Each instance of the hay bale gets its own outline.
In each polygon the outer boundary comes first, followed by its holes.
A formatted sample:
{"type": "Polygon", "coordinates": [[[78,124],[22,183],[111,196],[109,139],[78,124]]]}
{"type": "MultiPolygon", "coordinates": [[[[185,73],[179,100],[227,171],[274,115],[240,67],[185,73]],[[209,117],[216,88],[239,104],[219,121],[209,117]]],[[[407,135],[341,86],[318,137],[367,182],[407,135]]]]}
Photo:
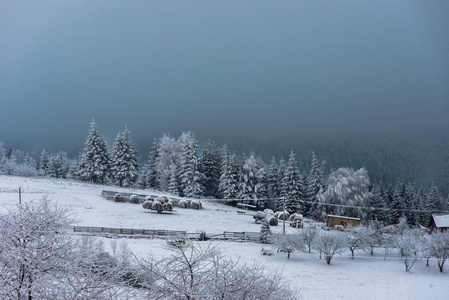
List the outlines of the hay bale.
{"type": "Polygon", "coordinates": [[[172,202],[169,202],[165,203],[161,206],[163,206],[163,210],[166,211],[171,211],[173,210],[173,206],[172,202]]]}
{"type": "Polygon", "coordinates": [[[156,201],[158,201],[163,204],[164,203],[170,202],[169,201],[168,197],[164,196],[160,196],[156,198],[156,201]]]}
{"type": "Polygon", "coordinates": [[[274,214],[275,217],[280,220],[288,220],[290,216],[290,214],[285,210],[283,211],[279,211],[274,214]]]}
{"type": "Polygon", "coordinates": [[[271,226],[277,226],[278,224],[278,219],[276,217],[268,215],[265,220],[265,222],[266,222],[271,226]]]}
{"type": "Polygon", "coordinates": [[[124,195],[120,193],[116,193],[118,194],[115,194],[114,198],[114,202],[127,202],[127,197],[124,195]]]}
{"type": "Polygon", "coordinates": [[[158,213],[162,213],[163,209],[163,207],[162,203],[158,201],[154,201],[152,204],[152,208],[150,209],[157,211],[158,213]]]}
{"type": "Polygon", "coordinates": [[[129,203],[138,204],[140,203],[140,199],[139,199],[138,195],[133,194],[133,196],[132,194],[129,198],[129,203]]]}
{"type": "Polygon", "coordinates": [[[142,205],[143,208],[146,209],[152,209],[153,201],[147,201],[149,200],[145,201],[144,201],[142,205]]]}
{"type": "Polygon", "coordinates": [[[191,207],[194,209],[200,210],[202,207],[202,205],[200,201],[196,200],[192,200],[191,203],[191,207]]]}
{"type": "Polygon", "coordinates": [[[303,215],[298,213],[295,213],[291,214],[289,219],[290,221],[301,220],[303,219],[303,215]]]}
{"type": "Polygon", "coordinates": [[[179,201],[178,206],[181,208],[188,208],[189,204],[189,202],[187,200],[183,199],[179,201]]]}
{"type": "Polygon", "coordinates": [[[145,196],[144,200],[145,198],[145,201],[149,201],[153,202],[154,200],[155,199],[151,196],[145,196]]]}
{"type": "Polygon", "coordinates": [[[263,212],[264,213],[267,215],[274,215],[274,214],[273,210],[269,209],[264,209],[263,212]]]}

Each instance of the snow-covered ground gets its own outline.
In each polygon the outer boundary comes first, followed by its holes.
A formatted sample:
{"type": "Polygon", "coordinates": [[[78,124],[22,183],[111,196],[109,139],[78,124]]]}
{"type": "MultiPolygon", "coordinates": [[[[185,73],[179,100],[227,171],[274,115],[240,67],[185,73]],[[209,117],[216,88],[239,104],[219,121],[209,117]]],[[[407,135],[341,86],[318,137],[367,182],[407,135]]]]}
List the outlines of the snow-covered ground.
{"type": "MultiPolygon", "coordinates": [[[[382,249],[377,249],[374,258],[363,251],[356,252],[356,259],[351,261],[349,251],[333,258],[331,265],[327,265],[324,260],[320,260],[317,253],[294,252],[289,261],[284,253],[276,253],[272,256],[262,256],[260,252],[262,245],[253,243],[213,242],[228,256],[240,256],[241,262],[264,264],[267,270],[278,269],[293,286],[300,290],[305,299],[449,299],[449,271],[439,272],[435,261],[431,261],[430,267],[425,267],[425,260],[418,261],[409,273],[405,272],[404,264],[396,254],[390,254],[384,262],[382,249]]],[[[260,231],[260,225],[256,225],[250,216],[238,214],[237,209],[215,203],[204,201],[202,211],[176,208],[172,214],[159,214],[143,209],[140,204],[118,203],[104,199],[101,195],[101,190],[112,190],[144,194],[149,194],[149,191],[88,184],[69,180],[39,179],[0,175],[0,211],[3,212],[18,202],[18,188],[22,189],[22,201],[36,201],[45,196],[57,203],[70,208],[78,221],[78,225],[112,227],[179,230],[194,232],[205,231],[210,234],[226,231],[260,231]]],[[[119,239],[120,243],[124,240],[137,256],[145,256],[151,253],[156,256],[169,255],[165,241],[144,239],[119,239]]],[[[276,231],[282,230],[282,225],[272,228],[276,231]]],[[[104,239],[106,247],[111,239],[104,239]]],[[[289,231],[297,230],[287,227],[289,231]]]]}

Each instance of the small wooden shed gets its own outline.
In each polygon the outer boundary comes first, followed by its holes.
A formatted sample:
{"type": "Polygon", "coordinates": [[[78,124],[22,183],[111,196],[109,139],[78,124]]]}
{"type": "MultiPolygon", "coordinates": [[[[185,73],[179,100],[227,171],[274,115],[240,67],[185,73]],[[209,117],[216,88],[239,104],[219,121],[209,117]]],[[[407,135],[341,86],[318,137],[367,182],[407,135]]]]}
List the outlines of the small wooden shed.
{"type": "Polygon", "coordinates": [[[428,227],[433,231],[445,231],[449,230],[449,214],[432,214],[430,219],[428,227]]]}
{"type": "Polygon", "coordinates": [[[337,225],[339,225],[345,227],[350,226],[355,227],[360,225],[360,218],[356,218],[344,216],[330,215],[327,216],[327,222],[326,220],[327,227],[331,227],[333,228],[337,225]]]}

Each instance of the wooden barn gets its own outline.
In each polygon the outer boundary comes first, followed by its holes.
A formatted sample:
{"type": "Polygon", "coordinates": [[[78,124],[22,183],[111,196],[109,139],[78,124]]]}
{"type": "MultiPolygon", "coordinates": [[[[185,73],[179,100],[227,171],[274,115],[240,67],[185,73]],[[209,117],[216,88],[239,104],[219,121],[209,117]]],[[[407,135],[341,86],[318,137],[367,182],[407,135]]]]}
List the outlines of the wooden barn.
{"type": "Polygon", "coordinates": [[[329,215],[327,217],[327,222],[326,220],[327,227],[335,228],[336,225],[345,227],[350,226],[355,227],[360,225],[360,218],[354,218],[345,216],[329,215]]]}
{"type": "Polygon", "coordinates": [[[433,231],[445,231],[449,230],[449,214],[432,214],[431,218],[430,219],[428,227],[433,231]]]}

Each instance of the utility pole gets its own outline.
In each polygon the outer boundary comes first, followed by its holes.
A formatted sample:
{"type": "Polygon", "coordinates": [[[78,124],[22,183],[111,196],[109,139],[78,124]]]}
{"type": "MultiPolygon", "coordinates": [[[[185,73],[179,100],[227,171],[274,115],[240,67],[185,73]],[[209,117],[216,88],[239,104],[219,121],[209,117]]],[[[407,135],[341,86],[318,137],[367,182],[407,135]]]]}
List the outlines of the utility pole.
{"type": "Polygon", "coordinates": [[[21,205],[21,187],[19,187],[19,205],[21,205]]]}
{"type": "Polygon", "coordinates": [[[285,235],[286,234],[285,229],[285,196],[283,196],[283,210],[282,214],[283,218],[283,235],[285,235]]]}

